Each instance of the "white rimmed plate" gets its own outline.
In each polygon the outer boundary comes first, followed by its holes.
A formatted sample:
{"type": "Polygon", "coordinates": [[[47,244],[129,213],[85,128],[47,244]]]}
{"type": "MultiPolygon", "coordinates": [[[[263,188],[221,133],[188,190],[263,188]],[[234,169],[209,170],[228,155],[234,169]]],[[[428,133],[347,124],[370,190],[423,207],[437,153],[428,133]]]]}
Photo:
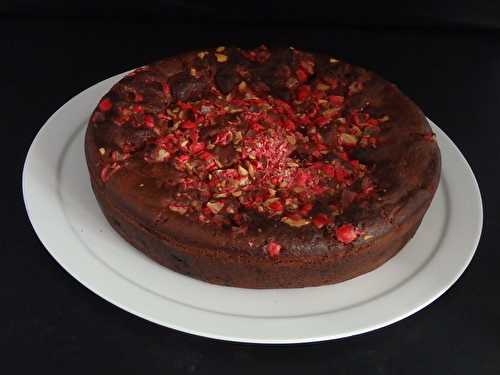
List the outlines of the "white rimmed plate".
{"type": "Polygon", "coordinates": [[[124,75],[120,74],[94,85],[73,98],[52,115],[36,136],[27,155],[23,173],[23,194],[28,215],[39,238],[50,253],[72,276],[101,297],[134,314],[164,326],[198,335],[226,340],[259,343],[294,343],[318,341],[349,336],[380,328],[404,318],[423,308],[444,293],[458,278],[469,264],[480,238],[483,216],[479,188],[469,165],[452,141],[432,122],[442,154],[442,175],[438,191],[415,237],[392,259],[372,272],[339,284],[304,289],[256,290],[216,286],[181,275],[160,266],[129,245],[109,226],[99,208],[91,190],[83,149],[84,132],[90,114],[98,100],[124,75]]]}

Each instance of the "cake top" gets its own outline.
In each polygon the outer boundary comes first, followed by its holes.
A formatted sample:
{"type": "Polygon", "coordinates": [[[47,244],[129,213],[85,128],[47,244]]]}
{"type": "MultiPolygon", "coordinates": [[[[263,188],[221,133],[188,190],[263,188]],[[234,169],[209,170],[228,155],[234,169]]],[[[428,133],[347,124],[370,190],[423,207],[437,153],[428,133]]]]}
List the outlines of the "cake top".
{"type": "MultiPolygon", "coordinates": [[[[374,77],[371,73],[327,56],[306,53],[293,48],[274,50],[262,46],[253,50],[219,47],[214,50],[194,53],[179,63],[167,61],[136,69],[119,82],[100,102],[91,119],[91,124],[98,129],[96,140],[101,159],[101,178],[104,185],[114,178],[124,167],[133,168],[147,178],[154,178],[157,188],[162,189],[161,205],[164,209],[204,225],[226,228],[236,235],[243,235],[251,228],[258,230],[263,221],[274,221],[293,228],[307,227],[331,236],[341,244],[349,244],[364,232],[358,223],[347,221],[344,213],[355,207],[358,211],[378,200],[386,189],[374,173],[375,164],[367,162],[362,157],[372,150],[385,147],[384,135],[394,123],[381,105],[373,105],[365,91],[374,77]]],[[[267,251],[271,256],[280,253],[281,243],[268,240],[267,251]]],[[[420,134],[432,140],[432,133],[420,134]]]]}

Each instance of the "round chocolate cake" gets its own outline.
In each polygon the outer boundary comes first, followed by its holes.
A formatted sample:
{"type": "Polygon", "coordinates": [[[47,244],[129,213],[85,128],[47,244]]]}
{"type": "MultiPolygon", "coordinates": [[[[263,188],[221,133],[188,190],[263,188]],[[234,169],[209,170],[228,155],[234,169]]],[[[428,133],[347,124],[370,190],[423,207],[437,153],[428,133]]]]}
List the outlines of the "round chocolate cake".
{"type": "Polygon", "coordinates": [[[102,210],[113,228],[134,246],[159,263],[173,270],[211,283],[248,288],[282,288],[315,286],[339,282],[373,270],[395,255],[415,233],[436,191],[440,174],[440,153],[433,133],[420,109],[393,85],[374,74],[326,55],[309,53],[292,48],[272,49],[262,46],[252,50],[224,47],[179,55],[137,69],[122,79],[101,99],[91,117],[85,138],[85,151],[93,189],[102,210]]]}

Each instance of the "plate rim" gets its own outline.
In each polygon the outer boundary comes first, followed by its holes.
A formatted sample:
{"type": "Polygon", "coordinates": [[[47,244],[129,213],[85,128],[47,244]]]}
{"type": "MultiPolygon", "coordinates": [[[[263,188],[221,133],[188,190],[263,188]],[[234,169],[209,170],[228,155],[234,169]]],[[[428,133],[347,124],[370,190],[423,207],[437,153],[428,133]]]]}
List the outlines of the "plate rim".
{"type": "MultiPolygon", "coordinates": [[[[477,224],[473,231],[474,237],[472,248],[467,254],[459,269],[455,270],[455,275],[448,280],[432,297],[408,309],[403,313],[397,314],[391,319],[387,319],[378,323],[363,327],[357,330],[351,329],[348,333],[326,334],[322,336],[289,338],[285,339],[259,338],[232,336],[225,334],[218,334],[209,330],[202,331],[157,319],[146,312],[135,309],[125,303],[107,294],[94,282],[85,279],[61,257],[57,250],[51,249],[45,234],[41,234],[42,230],[33,217],[33,197],[29,195],[28,181],[32,159],[40,140],[51,126],[57,126],[56,118],[66,110],[74,110],[73,106],[87,95],[92,95],[94,91],[105,93],[104,87],[111,84],[126,73],[121,73],[93,85],[74,96],[50,116],[36,134],[30,146],[23,166],[22,179],[22,185],[23,199],[30,222],[37,236],[48,252],[61,266],[68,273],[87,288],[100,297],[126,311],[162,326],[195,335],[234,342],[277,344],[302,343],[322,341],[351,336],[371,331],[392,324],[409,316],[429,305],[453,286],[469,265],[477,249],[481,237],[484,217],[482,198],[477,180],[468,162],[453,141],[435,124],[431,120],[427,119],[431,125],[438,132],[438,139],[445,139],[449,146],[456,155],[459,163],[464,168],[463,172],[469,175],[472,190],[477,194],[473,195],[478,216],[477,224]]],[[[306,317],[285,317],[281,319],[309,319],[306,317]]],[[[204,314],[216,314],[218,313],[203,310],[204,314]]],[[[250,320],[265,319],[258,317],[249,317],[250,320]]],[[[72,133],[79,129],[71,125],[72,133]]],[[[236,319],[245,320],[240,315],[236,319]]],[[[60,169],[56,166],[56,175],[60,169]]],[[[439,183],[444,183],[443,177],[439,183]]],[[[67,147],[65,142],[63,149],[67,147]]],[[[126,282],[132,281],[126,278],[126,282]]],[[[72,227],[69,221],[67,224],[72,227]]],[[[67,138],[63,139],[68,142],[67,138]]],[[[96,255],[91,252],[92,256],[96,255]]]]}

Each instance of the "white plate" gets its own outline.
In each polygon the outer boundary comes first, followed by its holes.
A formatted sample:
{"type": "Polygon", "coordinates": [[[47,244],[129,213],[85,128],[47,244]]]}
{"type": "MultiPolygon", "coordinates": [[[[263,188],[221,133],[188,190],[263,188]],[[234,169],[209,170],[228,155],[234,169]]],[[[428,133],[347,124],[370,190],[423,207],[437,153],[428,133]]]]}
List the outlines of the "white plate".
{"type": "Polygon", "coordinates": [[[481,198],[477,183],[469,166],[455,145],[437,126],[433,124],[442,153],[442,178],[434,200],[416,235],[399,254],[375,271],[336,285],[300,289],[278,290],[252,290],[211,285],[173,272],[157,264],[129,245],[110,227],[99,209],[91,190],[83,150],[84,131],[90,114],[97,102],[122,75],[118,75],[89,88],[69,101],[50,118],[36,136],[27,156],[23,173],[23,189],[25,204],[32,224],[41,241],[56,260],[74,277],[101,297],[134,314],[164,326],[198,335],[226,340],[259,343],[294,343],[327,340],[358,334],[382,327],[409,316],[435,300],[457,280],[471,260],[479,241],[483,218],[481,198]]]}

